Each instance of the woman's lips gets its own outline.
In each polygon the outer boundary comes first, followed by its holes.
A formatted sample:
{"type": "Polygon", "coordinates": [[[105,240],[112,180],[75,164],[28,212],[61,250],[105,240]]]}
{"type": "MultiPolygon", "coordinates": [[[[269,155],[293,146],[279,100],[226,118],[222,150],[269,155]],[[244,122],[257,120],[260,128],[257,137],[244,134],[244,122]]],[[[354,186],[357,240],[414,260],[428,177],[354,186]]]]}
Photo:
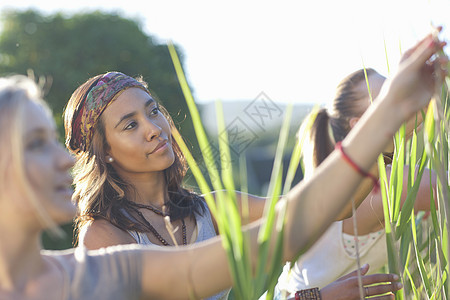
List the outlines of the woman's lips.
{"type": "Polygon", "coordinates": [[[167,149],[167,140],[165,140],[161,142],[148,154],[153,154],[159,151],[161,151],[165,149],[166,147],[167,149]]]}

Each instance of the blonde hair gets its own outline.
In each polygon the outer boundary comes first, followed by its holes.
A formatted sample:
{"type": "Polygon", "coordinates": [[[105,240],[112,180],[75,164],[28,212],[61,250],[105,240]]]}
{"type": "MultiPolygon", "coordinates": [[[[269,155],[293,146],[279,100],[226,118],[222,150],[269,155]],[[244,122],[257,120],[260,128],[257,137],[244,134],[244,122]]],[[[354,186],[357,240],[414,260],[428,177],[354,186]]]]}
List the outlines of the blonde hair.
{"type": "Polygon", "coordinates": [[[46,104],[42,99],[41,90],[32,79],[21,75],[15,75],[10,77],[0,78],[0,128],[9,130],[0,130],[0,171],[0,186],[6,182],[6,170],[8,165],[12,164],[13,175],[14,181],[18,183],[19,187],[25,194],[30,203],[34,209],[39,220],[45,227],[49,229],[51,234],[58,236],[64,236],[63,232],[40,204],[33,191],[30,187],[30,183],[26,175],[26,170],[24,162],[24,132],[25,108],[27,103],[31,102],[39,105],[51,116],[50,110],[46,104]]]}

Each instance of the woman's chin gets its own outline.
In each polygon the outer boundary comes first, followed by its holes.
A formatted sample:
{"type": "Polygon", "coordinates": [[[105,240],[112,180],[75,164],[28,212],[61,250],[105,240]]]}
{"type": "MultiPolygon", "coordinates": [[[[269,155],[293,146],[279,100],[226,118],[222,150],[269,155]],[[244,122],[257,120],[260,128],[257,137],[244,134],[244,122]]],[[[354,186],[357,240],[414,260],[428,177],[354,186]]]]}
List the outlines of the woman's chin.
{"type": "Polygon", "coordinates": [[[74,219],[77,210],[75,205],[71,202],[70,202],[68,203],[67,203],[62,206],[55,206],[50,213],[50,217],[53,217],[53,219],[58,225],[62,225],[70,222],[74,219]]]}

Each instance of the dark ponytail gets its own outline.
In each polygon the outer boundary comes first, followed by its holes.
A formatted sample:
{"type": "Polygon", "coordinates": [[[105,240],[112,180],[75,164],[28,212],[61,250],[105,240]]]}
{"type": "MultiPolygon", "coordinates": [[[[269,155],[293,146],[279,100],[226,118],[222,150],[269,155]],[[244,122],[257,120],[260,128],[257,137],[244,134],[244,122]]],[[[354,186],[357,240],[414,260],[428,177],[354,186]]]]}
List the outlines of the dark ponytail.
{"type": "Polygon", "coordinates": [[[370,97],[367,88],[360,84],[365,82],[368,77],[374,74],[379,74],[373,69],[370,68],[366,69],[361,69],[347,76],[338,84],[335,96],[329,108],[321,108],[320,110],[310,113],[304,121],[300,131],[307,130],[310,143],[307,147],[311,153],[305,155],[304,163],[305,165],[305,174],[313,170],[307,170],[306,165],[308,165],[314,169],[320,165],[333,150],[335,143],[343,140],[347,135],[351,129],[350,122],[351,118],[361,116],[370,102],[370,97]],[[312,124],[311,128],[304,128],[306,124],[312,124]],[[315,117],[314,122],[310,119],[315,117]]]}
{"type": "Polygon", "coordinates": [[[330,118],[328,114],[327,109],[321,108],[317,113],[313,124],[310,131],[310,140],[313,144],[312,155],[313,168],[315,168],[322,163],[325,159],[333,150],[334,146],[333,137],[330,137],[329,124],[330,118]]]}

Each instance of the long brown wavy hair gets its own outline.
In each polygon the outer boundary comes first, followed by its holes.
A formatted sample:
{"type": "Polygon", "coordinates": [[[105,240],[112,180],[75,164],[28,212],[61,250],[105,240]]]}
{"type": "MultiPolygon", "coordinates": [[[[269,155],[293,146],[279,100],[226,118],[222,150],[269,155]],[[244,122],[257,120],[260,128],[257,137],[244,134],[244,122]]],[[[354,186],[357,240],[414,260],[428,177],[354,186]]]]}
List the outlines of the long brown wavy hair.
{"type": "MultiPolygon", "coordinates": [[[[82,108],[83,101],[91,89],[104,74],[100,74],[89,79],[75,90],[68,102],[64,112],[64,122],[66,138],[66,147],[76,156],[77,160],[74,169],[74,175],[75,189],[73,198],[79,208],[75,219],[74,244],[78,244],[78,236],[81,229],[95,219],[103,218],[119,228],[126,231],[130,230],[142,232],[149,232],[146,223],[141,214],[138,213],[138,209],[144,206],[130,200],[130,195],[134,190],[134,186],[121,178],[110,164],[106,163],[106,150],[108,146],[106,138],[104,124],[101,117],[95,126],[92,141],[88,149],[83,150],[74,137],[74,123],[78,114],[82,108]]],[[[174,163],[164,171],[165,179],[170,200],[164,205],[172,221],[189,217],[194,217],[194,213],[203,214],[205,210],[205,203],[200,196],[182,187],[182,182],[187,170],[187,165],[184,157],[174,138],[172,136],[172,146],[175,156],[174,163]]],[[[172,119],[166,109],[158,102],[160,109],[172,128],[174,124],[172,119]]],[[[137,80],[147,87],[147,83],[138,77],[137,80]]]]}

